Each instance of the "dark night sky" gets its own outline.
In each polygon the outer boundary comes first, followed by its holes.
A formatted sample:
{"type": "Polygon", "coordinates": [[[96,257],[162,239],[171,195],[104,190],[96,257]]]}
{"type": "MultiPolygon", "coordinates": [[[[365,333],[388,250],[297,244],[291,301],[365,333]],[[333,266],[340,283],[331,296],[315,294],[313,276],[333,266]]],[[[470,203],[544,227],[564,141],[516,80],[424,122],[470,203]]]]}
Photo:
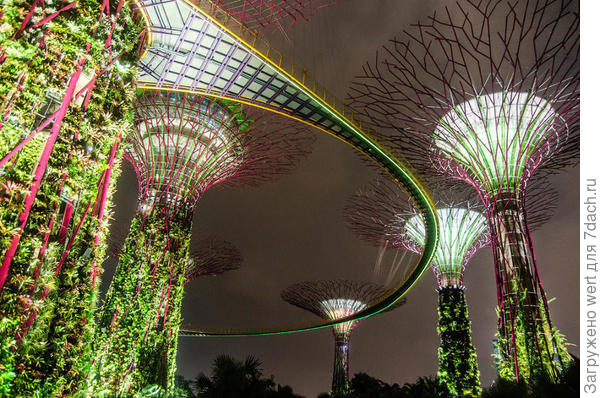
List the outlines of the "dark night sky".
{"type": "MultiPolygon", "coordinates": [[[[289,285],[303,280],[337,278],[370,280],[378,251],[355,238],[342,223],[342,210],[346,198],[377,175],[351,148],[340,141],[315,130],[318,138],[314,152],[292,174],[256,189],[211,189],[201,199],[195,212],[194,229],[210,232],[237,245],[244,256],[243,268],[218,277],[201,278],[187,285],[183,308],[184,325],[196,328],[256,328],[288,325],[316,319],[313,315],[283,302],[279,297],[280,291],[289,285]]],[[[428,0],[406,1],[340,0],[337,5],[323,10],[307,24],[296,25],[289,33],[290,42],[274,36],[271,41],[300,64],[305,66],[330,90],[343,98],[353,77],[360,73],[361,64],[373,57],[376,47],[448,2],[428,0]]],[[[365,320],[354,332],[351,342],[350,373],[364,372],[390,383],[412,382],[419,377],[437,372],[436,295],[433,275],[429,270],[407,296],[408,303],[396,310],[365,320]]],[[[217,338],[184,337],[179,339],[178,372],[191,379],[201,371],[208,372],[215,355],[226,353],[241,358],[251,353],[262,361],[265,375],[275,375],[276,382],[291,385],[296,392],[310,398],[330,389],[333,348],[333,342],[330,330],[269,337],[217,338]]],[[[533,235],[539,267],[548,296],[558,298],[550,305],[553,321],[571,344],[579,343],[579,257],[578,253],[579,185],[578,169],[569,169],[550,179],[561,194],[556,215],[533,235]]],[[[465,276],[474,343],[477,350],[483,385],[488,386],[494,378],[491,355],[491,343],[496,327],[495,307],[496,299],[491,249],[483,249],[469,264],[465,276]]],[[[133,172],[126,167],[117,189],[115,224],[128,224],[135,208],[137,183],[133,172]]],[[[109,259],[104,280],[106,289],[115,263],[109,259]]],[[[569,347],[578,355],[579,347],[569,347]]]]}

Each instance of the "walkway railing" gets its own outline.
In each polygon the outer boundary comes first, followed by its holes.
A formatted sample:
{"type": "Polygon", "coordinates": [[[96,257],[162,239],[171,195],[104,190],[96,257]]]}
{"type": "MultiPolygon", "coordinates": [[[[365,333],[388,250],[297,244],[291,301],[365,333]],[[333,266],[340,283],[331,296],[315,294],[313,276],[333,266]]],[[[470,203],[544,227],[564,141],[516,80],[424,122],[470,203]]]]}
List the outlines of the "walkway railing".
{"type": "Polygon", "coordinates": [[[321,100],[341,115],[363,133],[371,138],[374,138],[373,130],[359,115],[359,113],[346,104],[341,100],[330,92],[309,73],[306,68],[299,67],[288,57],[278,50],[273,47],[255,30],[251,30],[225,11],[217,6],[211,0],[192,0],[194,4],[251,46],[255,50],[264,56],[270,61],[303,85],[321,100]]]}

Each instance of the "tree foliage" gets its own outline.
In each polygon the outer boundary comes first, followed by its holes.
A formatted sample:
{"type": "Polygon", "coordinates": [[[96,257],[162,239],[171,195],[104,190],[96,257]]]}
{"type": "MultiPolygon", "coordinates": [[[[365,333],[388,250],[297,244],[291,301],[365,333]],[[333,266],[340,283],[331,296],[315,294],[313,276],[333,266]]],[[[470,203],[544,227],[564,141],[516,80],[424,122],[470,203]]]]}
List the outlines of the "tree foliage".
{"type": "Polygon", "coordinates": [[[301,396],[294,394],[292,388],[288,386],[282,386],[275,383],[273,377],[265,378],[260,368],[261,362],[256,358],[252,356],[246,357],[244,361],[237,360],[227,355],[219,355],[214,360],[210,376],[200,373],[194,381],[194,386],[197,392],[197,398],[302,398],[301,396]]]}
{"type": "Polygon", "coordinates": [[[64,7],[66,3],[56,0],[7,0],[2,2],[0,17],[0,114],[0,158],[4,158],[45,121],[50,120],[48,126],[41,130],[3,165],[0,172],[0,251],[6,261],[6,280],[1,283],[0,316],[3,320],[0,336],[0,390],[14,396],[57,396],[70,395],[79,388],[78,383],[89,370],[92,335],[95,324],[93,317],[105,249],[104,242],[111,205],[110,201],[120,162],[120,151],[112,152],[120,137],[129,129],[132,118],[129,109],[134,92],[132,86],[136,75],[130,64],[136,60],[137,37],[141,29],[126,1],[117,12],[118,1],[103,9],[101,0],[81,0],[64,7]],[[51,150],[51,155],[40,179],[37,171],[41,156],[51,150]],[[79,100],[71,98],[68,88],[75,80],[83,93],[79,100]],[[64,117],[50,117],[64,104],[64,117]],[[26,203],[26,197],[35,198],[30,207],[26,203]],[[82,90],[87,81],[94,83],[82,90]],[[7,254],[13,249],[14,258],[7,254]]]}
{"type": "Polygon", "coordinates": [[[171,392],[174,386],[175,360],[178,334],[181,318],[181,307],[191,232],[191,214],[183,210],[167,214],[164,203],[155,203],[149,212],[139,211],[134,218],[127,238],[99,320],[93,370],[90,376],[90,384],[96,395],[104,393],[123,394],[139,391],[145,386],[156,384],[171,392]]]}
{"type": "Polygon", "coordinates": [[[449,395],[463,397],[478,396],[482,393],[479,380],[479,372],[476,353],[471,340],[471,326],[468,316],[468,311],[463,288],[457,287],[446,287],[439,290],[438,321],[438,331],[441,342],[438,352],[439,364],[438,377],[442,386],[448,390],[449,395]]]}

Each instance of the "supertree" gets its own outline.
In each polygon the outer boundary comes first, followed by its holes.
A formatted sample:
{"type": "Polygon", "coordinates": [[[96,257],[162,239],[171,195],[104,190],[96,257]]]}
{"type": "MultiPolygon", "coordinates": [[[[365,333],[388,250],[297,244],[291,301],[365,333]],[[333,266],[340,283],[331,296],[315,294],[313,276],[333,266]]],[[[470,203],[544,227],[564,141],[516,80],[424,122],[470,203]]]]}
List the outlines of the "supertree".
{"type": "Polygon", "coordinates": [[[237,247],[230,242],[219,239],[213,236],[207,235],[195,246],[190,251],[185,276],[185,284],[199,277],[206,276],[216,276],[239,268],[243,260],[242,254],[237,247]]]}
{"type": "Polygon", "coordinates": [[[128,1],[104,2],[99,0],[70,2],[27,0],[4,0],[0,17],[0,319],[0,394],[31,397],[35,393],[45,396],[70,394],[76,386],[75,380],[86,372],[90,338],[94,324],[92,317],[104,250],[104,240],[111,203],[110,199],[120,160],[120,138],[132,119],[128,111],[134,92],[132,86],[135,76],[132,66],[137,60],[136,45],[141,26],[130,10],[128,1]]]}
{"type": "MultiPolygon", "coordinates": [[[[476,352],[471,339],[471,326],[468,317],[468,310],[464,292],[465,288],[463,278],[465,267],[476,252],[490,243],[490,237],[483,209],[476,197],[461,187],[447,187],[441,184],[434,189],[434,199],[440,223],[440,237],[437,248],[430,266],[436,278],[438,287],[438,331],[441,342],[438,352],[439,364],[438,375],[442,384],[451,396],[479,396],[481,392],[476,352]]],[[[353,195],[344,208],[344,217],[349,228],[361,238],[374,245],[386,246],[422,254],[425,233],[423,219],[400,187],[385,180],[378,180],[353,195]]]]}
{"type": "Polygon", "coordinates": [[[433,16],[380,50],[375,61],[364,66],[363,73],[352,84],[351,94],[354,104],[376,125],[391,129],[397,146],[422,172],[431,172],[463,180],[475,187],[484,204],[491,234],[495,265],[499,314],[499,348],[503,358],[499,373],[506,378],[532,377],[545,373],[554,378],[569,358],[551,323],[546,297],[538,272],[524,206],[526,186],[535,171],[550,172],[573,163],[577,160],[579,120],[579,44],[577,3],[572,1],[474,1],[468,0],[433,16]]]}
{"type": "Polygon", "coordinates": [[[180,321],[181,303],[186,274],[193,210],[199,198],[210,187],[219,184],[257,185],[288,171],[310,152],[314,137],[302,126],[261,110],[213,98],[156,91],[145,91],[140,93],[134,106],[136,128],[126,139],[125,157],[132,163],[137,174],[139,186],[138,210],[131,224],[99,321],[100,330],[97,351],[90,380],[90,390],[93,394],[110,393],[120,394],[139,390],[146,385],[155,384],[172,389],[175,369],[176,344],[180,321]]]}
{"type": "Polygon", "coordinates": [[[337,2],[334,0],[225,0],[215,0],[214,4],[228,14],[238,20],[250,29],[254,29],[268,34],[278,30],[285,34],[286,30],[290,28],[298,22],[307,22],[310,17],[315,16],[319,9],[330,6],[337,2]]]}
{"type": "MultiPolygon", "coordinates": [[[[377,284],[345,280],[324,280],[318,281],[303,282],[292,285],[285,289],[281,294],[282,299],[293,305],[311,312],[324,319],[334,320],[344,318],[362,310],[385,293],[385,289],[377,284]]],[[[358,320],[339,324],[332,327],[335,342],[334,351],[334,362],[332,384],[332,396],[337,397],[346,394],[349,388],[349,342],[352,331],[362,322],[358,320]]],[[[387,310],[390,310],[404,304],[406,300],[400,300],[387,310]]]]}
{"type": "MultiPolygon", "coordinates": [[[[472,189],[464,184],[451,185],[447,183],[433,182],[433,193],[440,223],[440,237],[431,267],[438,285],[438,331],[441,342],[438,352],[440,380],[451,396],[479,396],[481,391],[476,353],[471,341],[471,329],[465,296],[464,273],[466,266],[478,250],[489,245],[491,240],[483,206],[472,189]]],[[[353,195],[344,208],[344,217],[349,228],[362,239],[376,246],[391,247],[421,254],[425,235],[423,219],[406,194],[400,187],[386,180],[378,180],[353,195]]],[[[546,179],[538,179],[528,188],[527,198],[535,204],[527,207],[531,227],[536,227],[546,222],[551,215],[557,199],[557,192],[551,188],[546,179]]]]}
{"type": "MultiPolygon", "coordinates": [[[[215,236],[205,233],[203,233],[198,243],[191,248],[186,264],[185,275],[185,284],[200,277],[207,276],[217,276],[229,271],[239,269],[243,261],[243,257],[240,251],[235,245],[228,241],[220,239],[215,236]]],[[[113,258],[118,260],[122,252],[123,245],[128,231],[123,228],[116,228],[112,226],[108,241],[107,253],[113,258]]],[[[119,226],[124,226],[124,224],[119,224],[119,226]]]]}

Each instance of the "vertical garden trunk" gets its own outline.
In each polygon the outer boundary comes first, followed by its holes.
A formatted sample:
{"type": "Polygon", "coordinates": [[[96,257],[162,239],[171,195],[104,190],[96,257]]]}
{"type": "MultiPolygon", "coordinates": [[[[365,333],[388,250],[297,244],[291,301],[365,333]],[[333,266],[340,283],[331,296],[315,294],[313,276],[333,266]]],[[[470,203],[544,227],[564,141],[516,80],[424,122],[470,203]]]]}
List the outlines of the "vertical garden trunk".
{"type": "Polygon", "coordinates": [[[554,379],[566,355],[566,351],[556,336],[551,324],[548,312],[544,306],[545,300],[544,292],[537,276],[537,270],[533,255],[533,248],[530,244],[526,222],[514,194],[506,194],[497,200],[494,208],[489,217],[493,239],[492,244],[495,258],[499,308],[499,350],[501,354],[499,374],[504,378],[517,380],[523,377],[527,379],[540,376],[545,373],[554,379]]]}
{"type": "Polygon", "coordinates": [[[438,333],[440,337],[440,347],[438,351],[439,363],[439,370],[438,374],[441,384],[447,388],[450,396],[467,397],[473,397],[480,396],[481,391],[476,353],[471,340],[471,326],[468,316],[468,311],[463,287],[453,287],[440,287],[439,292],[438,317],[438,333]]]}
{"type": "Polygon", "coordinates": [[[181,305],[191,230],[191,211],[170,209],[164,203],[157,203],[148,211],[139,211],[134,218],[120,258],[116,272],[110,286],[99,323],[98,341],[91,379],[93,394],[117,395],[137,392],[146,386],[156,384],[168,389],[172,389],[175,369],[175,351],[177,347],[177,337],[181,315],[181,305]]]}
{"type": "Polygon", "coordinates": [[[334,362],[332,384],[332,397],[344,397],[347,393],[349,389],[349,340],[347,334],[338,334],[334,333],[335,346],[334,351],[334,362]]]}
{"type": "Polygon", "coordinates": [[[137,61],[136,44],[141,25],[134,21],[127,2],[106,2],[95,0],[61,3],[57,1],[8,0],[3,2],[0,18],[0,132],[0,311],[0,393],[16,396],[64,396],[75,390],[86,370],[97,290],[96,276],[101,274],[106,229],[106,209],[110,208],[112,185],[117,175],[120,155],[118,148],[119,137],[130,128],[130,108],[135,74],[131,66],[137,61]],[[119,56],[119,69],[115,68],[115,58],[119,56]]]}

